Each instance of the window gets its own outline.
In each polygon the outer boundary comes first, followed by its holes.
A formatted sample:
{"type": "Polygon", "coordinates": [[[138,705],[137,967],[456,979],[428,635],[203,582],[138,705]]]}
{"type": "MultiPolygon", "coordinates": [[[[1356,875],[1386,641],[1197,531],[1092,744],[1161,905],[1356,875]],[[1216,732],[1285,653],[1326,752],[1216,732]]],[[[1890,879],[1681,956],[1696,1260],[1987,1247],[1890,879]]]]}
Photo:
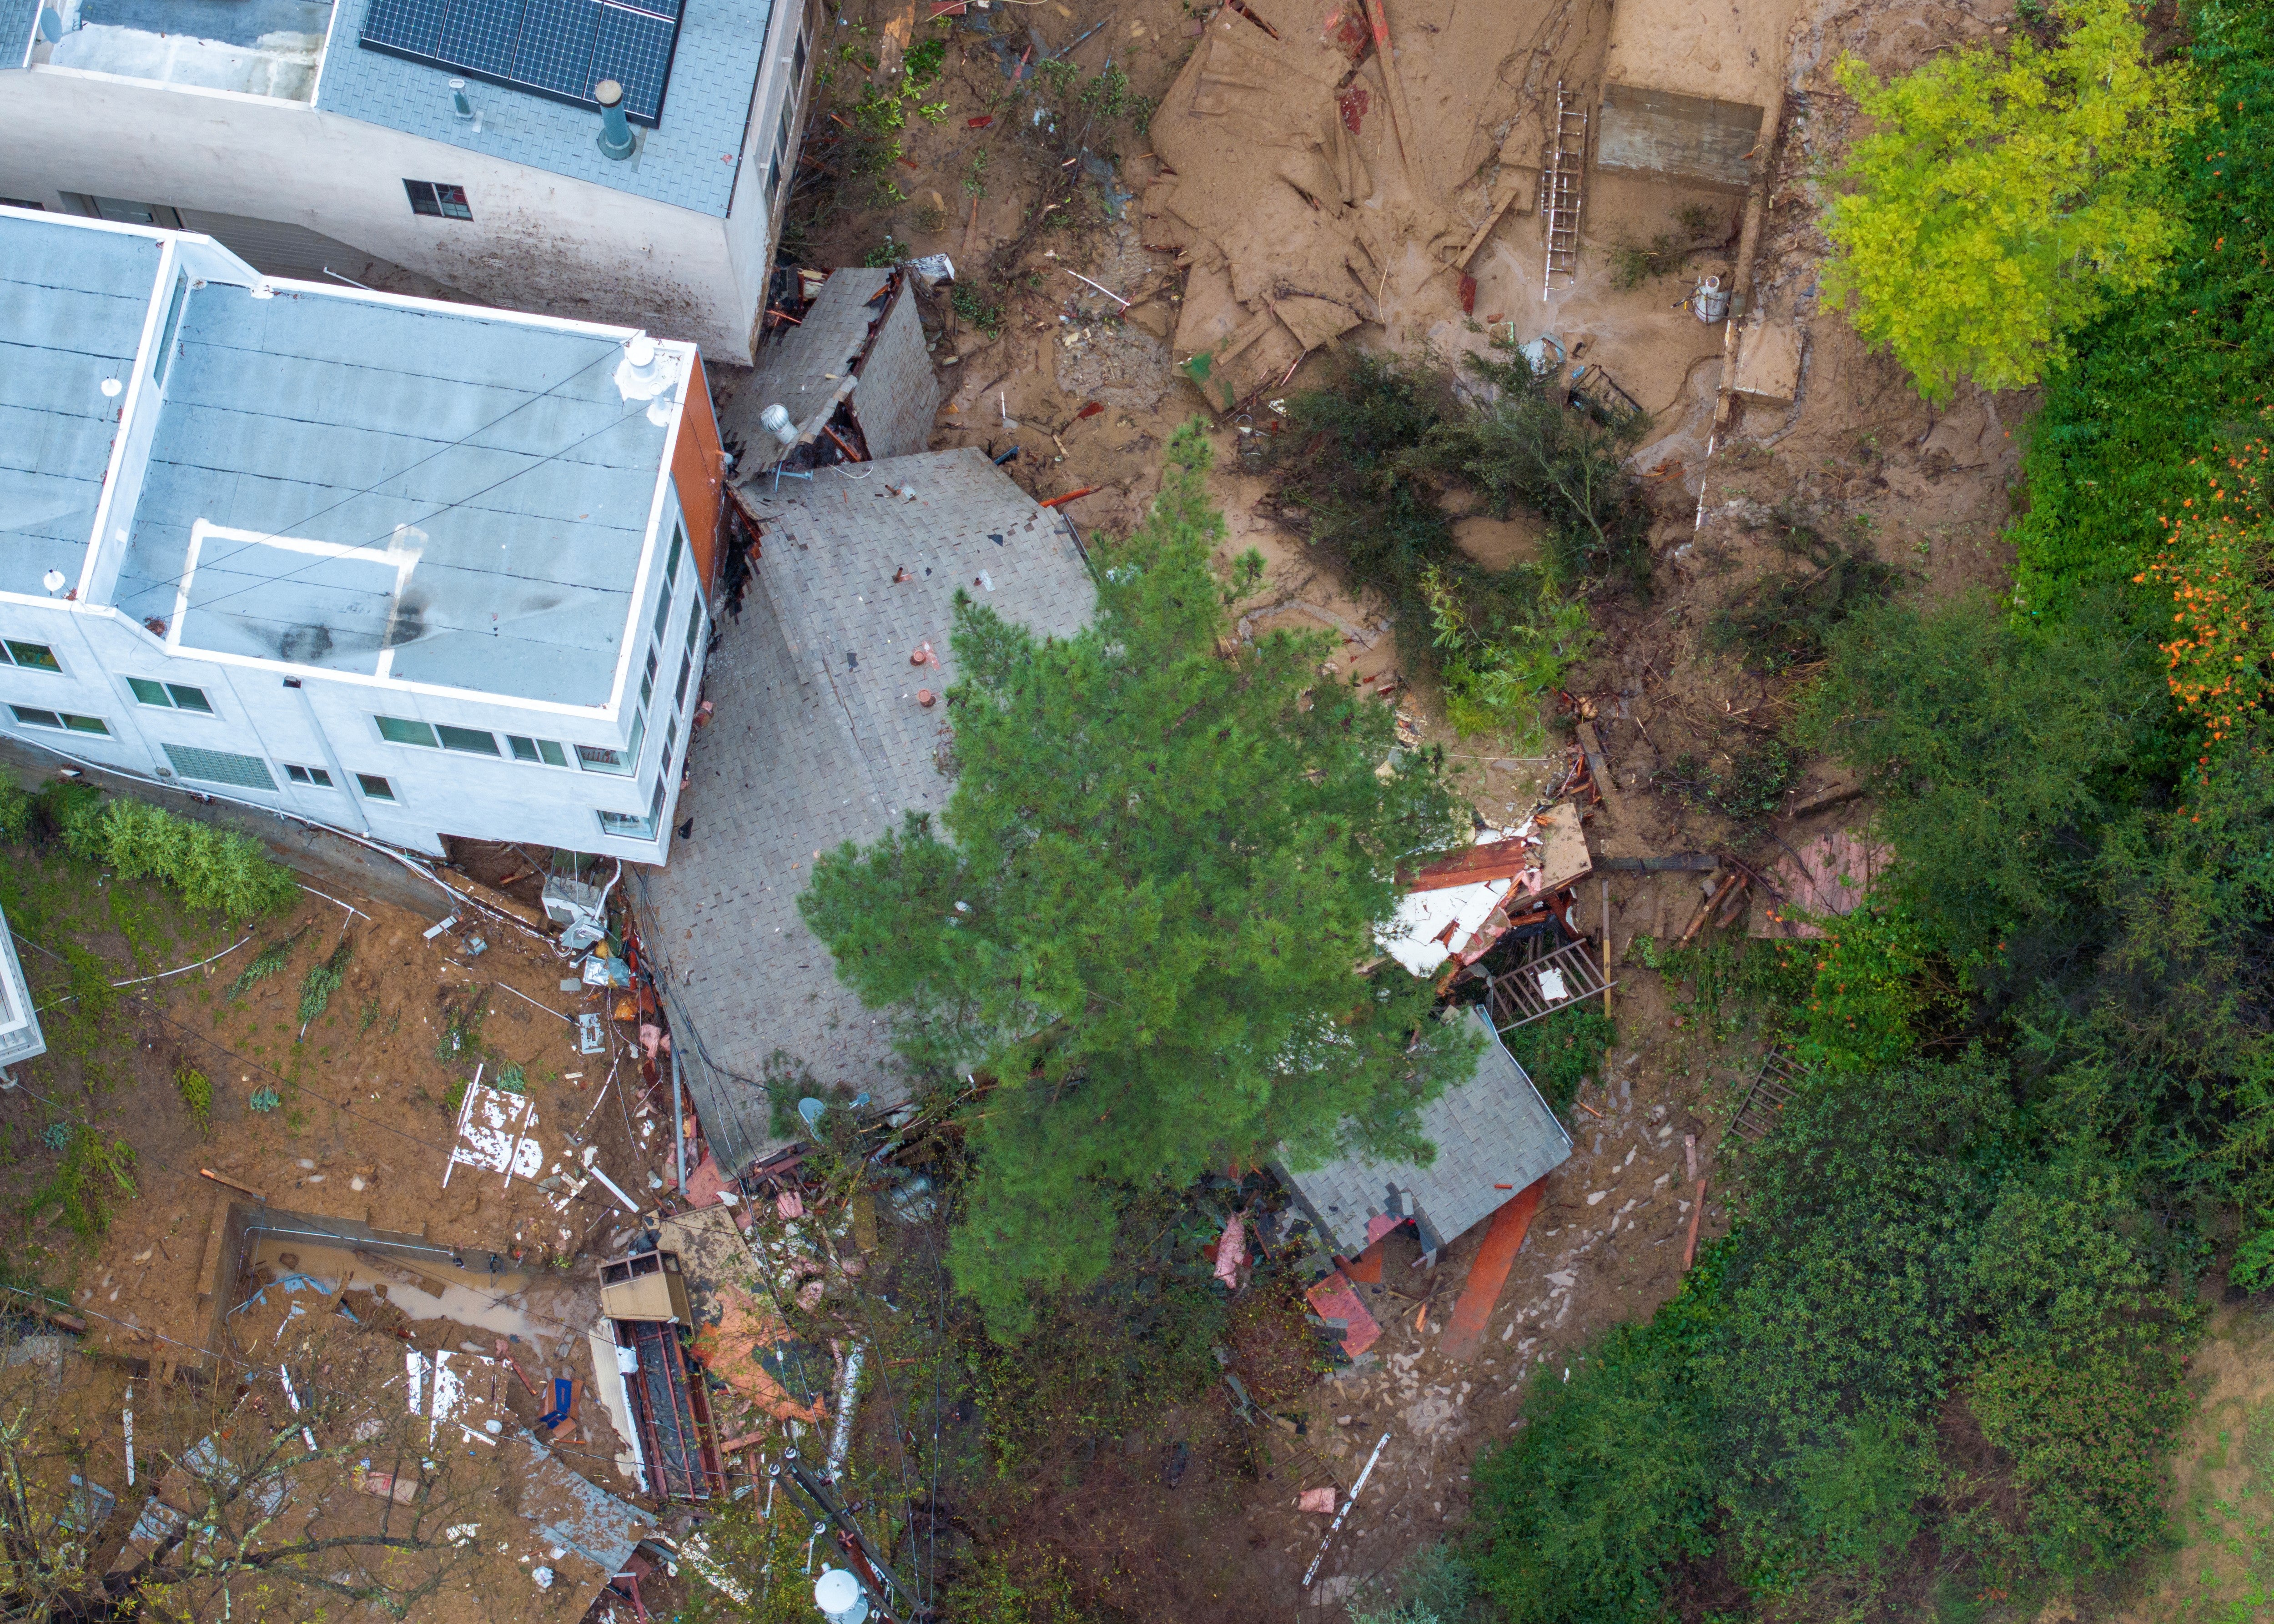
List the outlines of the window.
{"type": "Polygon", "coordinates": [[[358,772],[355,776],[362,792],[367,799],[391,802],[397,800],[388,780],[384,777],[358,772]]]}
{"type": "Polygon", "coordinates": [[[537,762],[555,766],[568,765],[565,751],[558,742],[508,734],[507,739],[515,759],[525,762],[537,762]]]}
{"type": "Polygon", "coordinates": [[[580,764],[586,771],[629,776],[636,770],[644,737],[644,716],[643,712],[636,717],[629,745],[623,748],[580,745],[576,748],[580,764]]]}
{"type": "Polygon", "coordinates": [[[670,582],[666,580],[661,583],[656,613],[653,621],[653,634],[658,642],[665,635],[672,601],[670,582]]]}
{"type": "Polygon", "coordinates": [[[294,783],[313,786],[328,789],[335,786],[328,770],[286,763],[285,768],[288,778],[294,783]]]}
{"type": "Polygon", "coordinates": [[[276,788],[262,758],[232,753],[166,743],[162,748],[177,773],[184,778],[272,792],[276,788]]]}
{"type": "Polygon", "coordinates": [[[487,731],[469,729],[444,725],[436,725],[435,730],[444,748],[468,753],[473,753],[496,756],[501,754],[494,735],[487,731]]]}
{"type": "Polygon", "coordinates": [[[60,673],[62,667],[49,646],[7,639],[0,647],[4,647],[10,662],[22,668],[60,673]]]}
{"type": "Polygon", "coordinates": [[[704,623],[704,609],[699,593],[691,605],[685,644],[687,650],[691,652],[696,644],[704,623]]]}
{"type": "Polygon", "coordinates": [[[382,738],[391,742],[438,748],[433,729],[425,722],[383,716],[374,718],[382,738]]]}
{"type": "Polygon", "coordinates": [[[405,179],[403,183],[414,214],[418,214],[467,221],[473,219],[464,188],[456,184],[405,179]]]}
{"type": "Polygon", "coordinates": [[[183,222],[177,211],[171,207],[86,194],[76,194],[87,214],[109,222],[177,229],[182,229],[183,222]]]}
{"type": "Polygon", "coordinates": [[[651,794],[650,812],[644,816],[602,810],[598,815],[603,834],[622,838],[642,839],[654,839],[659,826],[666,791],[666,778],[659,776],[651,794]]]}
{"type": "Polygon", "coordinates": [[[188,278],[178,276],[172,293],[166,319],[153,364],[154,379],[162,386],[164,382],[175,339],[177,333],[188,290],[188,278]]]}
{"type": "Polygon", "coordinates": [[[675,523],[669,550],[664,578],[666,590],[675,585],[676,575],[681,558],[685,540],[683,528],[675,523]]]}
{"type": "Polygon", "coordinates": [[[137,699],[145,705],[188,710],[211,715],[214,711],[203,690],[198,688],[129,677],[127,680],[137,699]]]}
{"type": "Polygon", "coordinates": [[[641,703],[644,708],[651,702],[655,678],[659,668],[659,650],[651,646],[647,656],[641,684],[641,703]]]}
{"type": "Polygon", "coordinates": [[[663,747],[661,763],[664,770],[667,774],[673,761],[677,740],[677,722],[675,718],[667,724],[663,747]]]}
{"type": "Polygon", "coordinates": [[[71,713],[11,705],[10,709],[20,725],[109,736],[109,730],[102,719],[71,713]]]}

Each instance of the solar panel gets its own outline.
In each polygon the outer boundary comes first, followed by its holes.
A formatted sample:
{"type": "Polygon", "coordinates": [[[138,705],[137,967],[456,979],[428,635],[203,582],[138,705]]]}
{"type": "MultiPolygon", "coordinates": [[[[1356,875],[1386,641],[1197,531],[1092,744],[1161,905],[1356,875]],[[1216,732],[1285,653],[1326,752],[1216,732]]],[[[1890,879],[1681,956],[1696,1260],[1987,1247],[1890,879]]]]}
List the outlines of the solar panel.
{"type": "Polygon", "coordinates": [[[681,17],[681,0],[372,0],[360,34],[361,46],[469,77],[599,110],[591,91],[599,81],[612,78],[623,86],[625,115],[635,124],[655,128],[659,121],[681,17]]]}

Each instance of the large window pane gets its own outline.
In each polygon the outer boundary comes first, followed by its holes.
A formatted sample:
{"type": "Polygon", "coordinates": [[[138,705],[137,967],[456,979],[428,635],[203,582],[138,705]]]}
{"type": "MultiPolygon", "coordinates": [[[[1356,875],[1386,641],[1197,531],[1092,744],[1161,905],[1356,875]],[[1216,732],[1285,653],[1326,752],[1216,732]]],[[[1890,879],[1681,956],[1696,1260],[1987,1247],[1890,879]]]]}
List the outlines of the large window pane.
{"type": "Polygon", "coordinates": [[[383,716],[375,718],[381,737],[391,742],[436,748],[437,742],[433,727],[422,721],[383,716]]]}
{"type": "Polygon", "coordinates": [[[494,735],[486,731],[469,729],[445,725],[437,725],[436,730],[443,748],[495,756],[501,755],[494,735]]]}

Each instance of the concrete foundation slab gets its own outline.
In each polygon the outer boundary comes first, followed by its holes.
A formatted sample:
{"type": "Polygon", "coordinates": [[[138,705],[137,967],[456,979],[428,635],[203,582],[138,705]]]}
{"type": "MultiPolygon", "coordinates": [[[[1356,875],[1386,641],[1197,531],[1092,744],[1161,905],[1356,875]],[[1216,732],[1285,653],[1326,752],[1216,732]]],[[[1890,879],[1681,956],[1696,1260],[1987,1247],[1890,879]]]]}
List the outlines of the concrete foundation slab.
{"type": "Polygon", "coordinates": [[[1781,321],[1767,321],[1749,326],[1743,332],[1732,390],[1740,398],[1766,404],[1787,405],[1796,398],[1804,335],[1795,325],[1781,321]]]}

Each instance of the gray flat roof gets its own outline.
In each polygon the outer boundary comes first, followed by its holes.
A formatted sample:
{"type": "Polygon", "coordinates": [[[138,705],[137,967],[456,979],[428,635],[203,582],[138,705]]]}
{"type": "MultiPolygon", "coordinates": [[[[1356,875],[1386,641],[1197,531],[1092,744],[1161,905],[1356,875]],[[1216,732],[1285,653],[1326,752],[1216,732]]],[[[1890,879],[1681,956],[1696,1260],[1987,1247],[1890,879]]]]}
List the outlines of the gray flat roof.
{"type": "Polygon", "coordinates": [[[1096,597],[1086,563],[1065,519],[1040,507],[975,447],[820,470],[812,481],[750,482],[766,521],[754,583],[739,619],[726,620],[704,684],[717,713],[689,748],[690,778],[677,808],[694,825],[662,870],[635,873],[650,964],[656,967],[705,1132],[722,1167],[739,1169],[769,1143],[766,1097],[754,1086],[777,1048],[810,1068],[817,1079],[897,1098],[902,1088],[883,1012],[867,1011],[837,980],[830,953],[807,929],[794,906],[818,851],[877,838],[908,811],[939,812],[954,787],[940,763],[950,733],[945,707],[919,704],[919,686],[942,694],[957,678],[950,641],[957,588],[1043,635],[1069,635],[1090,619],[1096,597]],[[912,668],[909,653],[928,641],[943,665],[912,668]],[[913,503],[886,494],[888,485],[915,489],[913,503]]]}
{"type": "MultiPolygon", "coordinates": [[[[359,46],[370,0],[339,0],[317,92],[319,109],[724,219],[730,211],[772,5],[772,0],[686,0],[659,125],[645,132],[636,161],[611,161],[598,151],[599,117],[592,110],[482,80],[469,81],[468,94],[488,112],[478,132],[456,117],[448,87],[451,72],[359,46]]],[[[487,204],[477,190],[468,199],[478,220],[487,204]]],[[[456,184],[463,177],[437,174],[408,177],[456,184]]]]}
{"type": "Polygon", "coordinates": [[[1466,1006],[1456,1017],[1484,1038],[1485,1046],[1473,1076],[1424,1109],[1419,1118],[1423,1135],[1436,1147],[1436,1158],[1427,1169],[1352,1156],[1308,1172],[1281,1173],[1337,1253],[1353,1258],[1366,1247],[1368,1218],[1391,1214],[1419,1217],[1440,1244],[1449,1243],[1570,1157],[1571,1139],[1475,1006],[1466,1006]]]}
{"type": "Polygon", "coordinates": [[[35,220],[0,215],[0,590],[37,595],[47,570],[59,569],[74,587],[79,580],[124,395],[102,393],[104,379],[131,380],[157,274],[162,244],[156,238],[98,230],[61,230],[35,220]]]}
{"type": "Polygon", "coordinates": [[[565,703],[605,704],[626,631],[669,432],[615,382],[624,345],[610,335],[290,288],[267,298],[215,282],[191,293],[115,601],[136,620],[178,620],[181,646],[371,674],[390,644],[396,679],[565,703]],[[191,558],[198,520],[236,534],[206,535],[191,558]],[[187,613],[177,613],[178,589],[188,577],[187,613]]]}

